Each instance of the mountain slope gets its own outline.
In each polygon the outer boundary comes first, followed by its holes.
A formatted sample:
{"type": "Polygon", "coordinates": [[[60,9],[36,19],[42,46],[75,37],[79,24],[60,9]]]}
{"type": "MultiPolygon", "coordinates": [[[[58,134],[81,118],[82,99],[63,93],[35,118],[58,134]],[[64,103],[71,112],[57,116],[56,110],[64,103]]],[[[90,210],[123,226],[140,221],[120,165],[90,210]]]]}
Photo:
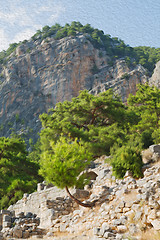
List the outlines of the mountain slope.
{"type": "MultiPolygon", "coordinates": [[[[54,107],[57,102],[67,100],[78,95],[80,90],[86,89],[95,94],[102,91],[112,88],[121,96],[123,101],[125,101],[129,93],[135,93],[136,89],[136,84],[147,82],[149,78],[146,69],[140,65],[128,64],[126,57],[113,58],[113,51],[111,55],[111,48],[107,48],[100,45],[95,47],[95,40],[88,33],[80,33],[76,32],[75,36],[68,36],[60,38],[54,36],[50,36],[46,38],[33,36],[33,38],[18,45],[14,45],[13,51],[9,51],[10,55],[4,58],[0,67],[0,136],[8,136],[14,132],[21,134],[27,139],[31,138],[35,141],[38,137],[37,132],[41,129],[41,124],[39,118],[39,114],[46,112],[49,108],[54,107]]],[[[112,44],[112,50],[117,48],[123,43],[110,39],[110,47],[112,44]]]]}

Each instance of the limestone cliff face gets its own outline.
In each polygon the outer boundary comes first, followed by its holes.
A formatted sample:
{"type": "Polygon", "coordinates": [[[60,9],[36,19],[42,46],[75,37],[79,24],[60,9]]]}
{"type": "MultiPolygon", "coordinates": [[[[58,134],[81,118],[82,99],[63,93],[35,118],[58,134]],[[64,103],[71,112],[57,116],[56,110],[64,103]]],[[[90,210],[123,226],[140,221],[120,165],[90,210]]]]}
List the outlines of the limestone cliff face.
{"type": "Polygon", "coordinates": [[[117,60],[114,65],[114,66],[108,69],[105,74],[106,74],[104,81],[98,81],[91,91],[91,93],[96,94],[100,92],[106,91],[107,89],[111,88],[120,96],[121,96],[123,102],[126,102],[127,98],[130,93],[135,95],[136,91],[136,85],[140,83],[143,84],[147,82],[148,82],[148,78],[145,74],[146,70],[140,65],[138,65],[133,69],[131,69],[126,65],[125,60],[117,60]]]}
{"type": "Polygon", "coordinates": [[[160,60],[159,63],[158,61],[156,65],[152,76],[149,80],[149,85],[153,86],[151,85],[153,85],[159,88],[160,88],[160,60]]]}
{"type": "Polygon", "coordinates": [[[54,107],[57,102],[67,100],[78,95],[80,90],[86,89],[96,94],[109,88],[113,88],[116,92],[122,96],[123,101],[125,101],[129,93],[135,93],[137,83],[144,83],[148,80],[145,74],[145,69],[140,66],[131,69],[126,64],[124,60],[119,59],[111,66],[111,60],[106,51],[95,49],[86,35],[79,34],[75,37],[70,37],[55,41],[52,37],[42,41],[38,40],[34,42],[31,40],[24,44],[22,44],[10,55],[9,59],[5,65],[0,65],[0,135],[8,136],[13,130],[26,136],[26,138],[35,137],[35,134],[40,130],[41,126],[39,118],[39,114],[46,112],[49,108],[54,107]]]}

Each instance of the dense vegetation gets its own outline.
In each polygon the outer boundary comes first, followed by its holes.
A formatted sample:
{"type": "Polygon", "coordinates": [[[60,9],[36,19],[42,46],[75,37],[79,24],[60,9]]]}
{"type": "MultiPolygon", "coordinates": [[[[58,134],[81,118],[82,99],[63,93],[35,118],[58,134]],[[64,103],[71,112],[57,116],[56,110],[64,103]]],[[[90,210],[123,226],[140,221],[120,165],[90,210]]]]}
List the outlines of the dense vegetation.
{"type": "MultiPolygon", "coordinates": [[[[144,46],[136,47],[131,47],[125,44],[123,40],[119,39],[116,37],[111,37],[109,34],[105,35],[103,31],[94,28],[89,24],[83,25],[79,22],[74,21],[70,25],[66,24],[63,28],[60,24],[56,24],[50,27],[45,25],[42,30],[38,30],[32,37],[32,41],[41,40],[47,40],[48,37],[52,37],[55,39],[60,39],[69,36],[75,36],[80,33],[85,34],[88,40],[91,41],[95,48],[106,50],[106,52],[111,58],[111,66],[117,58],[124,58],[129,66],[135,66],[136,64],[140,64],[148,70],[148,74],[152,73],[156,62],[160,60],[160,48],[142,47],[144,46]]],[[[15,50],[17,46],[23,43],[24,45],[27,41],[26,39],[22,42],[10,44],[9,48],[5,51],[0,52],[0,63],[6,63],[9,55],[15,50]]]]}
{"type": "Polygon", "coordinates": [[[24,141],[18,137],[14,137],[8,138],[1,137],[0,140],[0,209],[5,208],[10,205],[14,203],[21,198],[22,198],[24,193],[28,193],[33,192],[36,188],[38,181],[42,180],[38,173],[39,166],[37,162],[33,162],[28,155],[24,141]]]}
{"type": "Polygon", "coordinates": [[[50,148],[50,140],[58,141],[61,134],[67,136],[71,139],[77,138],[88,144],[88,148],[93,154],[95,156],[104,154],[109,153],[110,148],[114,142],[118,140],[122,142],[125,135],[125,127],[126,123],[125,119],[128,118],[128,121],[134,121],[130,117],[130,112],[125,111],[126,107],[120,100],[118,96],[115,96],[111,90],[102,93],[98,96],[91,95],[86,91],[82,91],[78,97],[72,99],[72,101],[66,101],[62,103],[60,102],[56,104],[56,108],[50,110],[53,114],[44,114],[41,116],[42,124],[44,128],[41,133],[41,137],[44,147],[50,148]]]}
{"type": "Polygon", "coordinates": [[[50,110],[48,114],[42,114],[41,117],[43,128],[40,134],[40,140],[29,154],[27,151],[23,139],[13,136],[9,138],[0,137],[0,208],[5,208],[22,197],[25,192],[31,192],[35,190],[37,182],[42,180],[38,173],[40,167],[40,173],[44,178],[61,188],[65,188],[68,192],[68,187],[79,186],[83,186],[87,180],[79,175],[92,160],[101,155],[111,155],[110,162],[113,167],[114,174],[118,177],[123,177],[126,171],[130,170],[134,177],[142,177],[142,167],[141,150],[147,148],[149,145],[160,142],[160,90],[155,87],[150,87],[147,85],[138,85],[136,96],[130,95],[128,99],[127,106],[123,104],[118,96],[109,90],[96,96],[89,94],[86,90],[82,91],[78,97],[72,99],[72,101],[66,101],[62,103],[57,103],[56,107],[50,110]]]}
{"type": "MultiPolygon", "coordinates": [[[[86,150],[92,154],[92,159],[103,154],[112,154],[111,162],[114,174],[118,177],[123,177],[126,171],[129,170],[132,172],[134,177],[138,177],[142,176],[141,168],[142,166],[142,161],[140,153],[142,149],[146,148],[151,144],[160,142],[160,133],[159,129],[160,125],[160,90],[154,87],[150,87],[147,85],[139,85],[137,93],[135,96],[130,95],[127,106],[125,106],[115,94],[110,90],[107,91],[96,96],[91,95],[86,91],[82,91],[77,98],[73,98],[71,102],[67,101],[57,104],[55,109],[51,109],[49,114],[43,114],[41,117],[43,128],[41,132],[41,136],[42,152],[45,152],[45,157],[41,158],[42,164],[42,169],[47,157],[54,158],[54,153],[52,144],[58,144],[61,136],[62,135],[72,143],[77,137],[80,140],[82,145],[86,147],[86,150]]],[[[48,163],[45,168],[49,167],[48,163]]],[[[60,160],[59,163],[62,167],[60,160]]]]}
{"type": "Polygon", "coordinates": [[[12,43],[14,44],[10,44],[8,49],[5,51],[5,50],[1,52],[0,53],[0,64],[5,64],[6,63],[8,59],[7,58],[16,48],[17,46],[21,44],[22,43],[17,44],[19,43],[12,43]]]}

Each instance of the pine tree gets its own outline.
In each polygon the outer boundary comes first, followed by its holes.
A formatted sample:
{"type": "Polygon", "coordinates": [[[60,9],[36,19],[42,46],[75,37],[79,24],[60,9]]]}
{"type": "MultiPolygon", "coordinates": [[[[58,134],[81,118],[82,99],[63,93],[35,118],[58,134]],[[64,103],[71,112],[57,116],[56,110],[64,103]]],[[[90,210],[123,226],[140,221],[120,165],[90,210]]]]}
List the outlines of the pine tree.
{"type": "MultiPolygon", "coordinates": [[[[77,199],[72,195],[71,194],[68,188],[76,186],[79,182],[79,179],[82,181],[82,178],[79,178],[79,176],[81,172],[85,170],[86,166],[88,166],[90,162],[91,158],[91,155],[84,144],[82,144],[76,137],[74,141],[61,136],[59,140],[55,143],[53,142],[55,141],[50,141],[50,150],[46,149],[41,155],[40,166],[41,164],[40,172],[45,179],[49,182],[51,182],[59,188],[61,188],[61,189],[65,188],[70,197],[80,205],[86,207],[90,207],[94,206],[95,202],[89,203],[83,203],[77,199]]],[[[83,179],[84,182],[86,180],[84,179],[83,179]]]]}
{"type": "Polygon", "coordinates": [[[111,147],[115,141],[123,141],[124,135],[125,135],[126,121],[128,122],[130,117],[126,113],[126,108],[124,104],[120,101],[119,97],[113,94],[112,90],[109,90],[96,96],[90,94],[86,91],[82,91],[78,97],[72,99],[72,101],[66,101],[62,103],[58,103],[55,108],[56,109],[51,109],[49,114],[45,114],[41,115],[41,118],[43,129],[40,134],[42,143],[44,148],[48,148],[51,140],[57,141],[61,135],[61,134],[74,140],[76,138],[81,139],[83,142],[88,144],[88,148],[91,153],[95,156],[99,156],[104,154],[108,154],[111,147]]]}

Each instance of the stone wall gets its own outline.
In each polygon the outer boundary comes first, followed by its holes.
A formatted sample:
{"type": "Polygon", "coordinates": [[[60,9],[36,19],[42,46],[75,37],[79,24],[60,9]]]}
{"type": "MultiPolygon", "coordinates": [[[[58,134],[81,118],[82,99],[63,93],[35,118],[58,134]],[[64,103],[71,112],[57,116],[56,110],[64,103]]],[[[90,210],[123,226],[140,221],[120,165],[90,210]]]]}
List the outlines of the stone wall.
{"type": "Polygon", "coordinates": [[[40,228],[39,226],[40,222],[40,218],[35,214],[33,214],[30,212],[29,211],[26,215],[22,212],[21,212],[15,216],[15,212],[13,211],[6,210],[2,210],[0,214],[1,218],[1,226],[2,230],[0,234],[0,239],[11,239],[12,237],[15,239],[19,238],[22,239],[28,238],[33,236],[42,237],[45,233],[45,229],[40,228]]]}
{"type": "MultiPolygon", "coordinates": [[[[24,194],[24,197],[15,204],[10,206],[8,209],[8,210],[13,211],[15,211],[15,215],[16,215],[21,212],[23,212],[26,214],[27,212],[31,212],[38,215],[37,216],[41,218],[41,226],[44,227],[50,226],[52,219],[59,215],[58,214],[56,210],[50,208],[50,201],[54,200],[56,202],[57,206],[62,206],[62,202],[64,201],[65,203],[66,196],[65,191],[57,189],[56,187],[52,187],[47,189],[38,191],[31,194],[24,194]]],[[[62,209],[63,208],[59,209],[62,210],[62,209]]]]}
{"type": "MultiPolygon", "coordinates": [[[[39,183],[37,187],[38,191],[31,194],[24,194],[23,198],[16,203],[17,204],[11,205],[8,209],[9,211],[14,212],[16,217],[22,211],[25,215],[29,212],[31,212],[40,218],[40,227],[46,228],[52,225],[52,221],[59,217],[60,216],[67,215],[77,209],[78,205],[69,198],[65,190],[61,190],[54,186],[50,187],[42,183],[39,183]]],[[[72,189],[71,192],[75,197],[77,197],[82,200],[89,198],[89,192],[85,190],[72,189]]],[[[2,222],[1,225],[3,225],[2,222]]]]}

